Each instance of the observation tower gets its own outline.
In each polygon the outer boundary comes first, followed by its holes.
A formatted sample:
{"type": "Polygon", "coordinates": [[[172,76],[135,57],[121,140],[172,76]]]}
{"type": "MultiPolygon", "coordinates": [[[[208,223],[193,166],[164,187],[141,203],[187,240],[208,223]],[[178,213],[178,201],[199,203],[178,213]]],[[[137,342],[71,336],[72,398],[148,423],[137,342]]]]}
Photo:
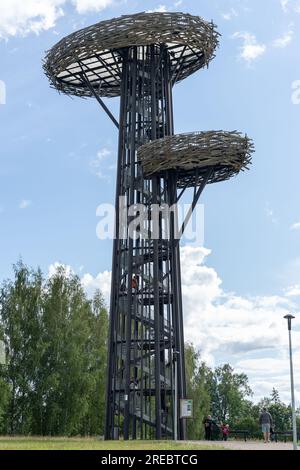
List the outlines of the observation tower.
{"type": "Polygon", "coordinates": [[[219,35],[214,24],[199,17],[181,13],[141,13],[103,21],[74,33],[63,39],[48,52],[44,64],[44,69],[53,87],[64,94],[87,98],[95,98],[118,129],[118,148],[115,207],[116,211],[115,237],[113,247],[105,432],[106,439],[160,439],[185,438],[185,420],[180,417],[180,399],[187,399],[184,357],[184,342],[180,260],[180,238],[206,185],[229,179],[248,167],[253,149],[252,141],[238,132],[211,131],[174,135],[172,90],[175,84],[208,65],[215,56],[219,35]],[[176,209],[165,214],[163,208],[175,208],[188,188],[194,188],[190,209],[183,224],[179,228],[176,209]],[[120,114],[117,120],[101,98],[120,97],[120,114]],[[132,232],[131,225],[142,210],[146,215],[140,225],[132,232]],[[155,207],[159,207],[156,228],[152,217],[155,207]],[[124,222],[124,208],[128,216],[124,222]]]}

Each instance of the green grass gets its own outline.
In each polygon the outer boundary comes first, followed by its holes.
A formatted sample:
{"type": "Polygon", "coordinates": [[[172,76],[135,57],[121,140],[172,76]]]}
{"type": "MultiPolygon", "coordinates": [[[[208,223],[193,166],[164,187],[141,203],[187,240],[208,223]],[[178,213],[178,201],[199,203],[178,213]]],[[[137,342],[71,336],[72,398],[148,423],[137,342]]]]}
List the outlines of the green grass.
{"type": "Polygon", "coordinates": [[[94,438],[89,438],[85,439],[79,438],[53,438],[29,437],[31,438],[16,437],[12,438],[8,437],[0,437],[0,450],[69,450],[140,450],[222,450],[222,446],[207,446],[194,443],[180,443],[172,441],[104,441],[94,438]]]}

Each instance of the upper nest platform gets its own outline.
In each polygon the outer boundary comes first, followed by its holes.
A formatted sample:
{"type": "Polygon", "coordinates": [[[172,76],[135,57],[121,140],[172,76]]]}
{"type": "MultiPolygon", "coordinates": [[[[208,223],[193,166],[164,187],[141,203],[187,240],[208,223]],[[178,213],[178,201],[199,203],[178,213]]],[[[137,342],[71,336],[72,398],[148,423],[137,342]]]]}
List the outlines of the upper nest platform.
{"type": "Polygon", "coordinates": [[[180,81],[208,64],[214,58],[219,35],[214,24],[204,21],[201,17],[180,13],[140,13],[133,15],[128,15],[101,22],[74,33],[63,39],[47,52],[44,64],[44,70],[50,81],[51,85],[63,93],[85,97],[92,96],[91,91],[84,81],[86,76],[99,96],[110,97],[119,96],[121,92],[122,56],[122,50],[131,46],[166,45],[170,53],[171,71],[174,83],[180,81]]]}
{"type": "Polygon", "coordinates": [[[219,131],[211,131],[209,132],[204,132],[180,134],[162,139],[155,140],[140,147],[138,151],[138,157],[142,164],[145,178],[150,178],[157,175],[161,175],[168,170],[173,170],[177,171],[178,181],[178,187],[186,187],[193,186],[199,182],[207,173],[209,169],[213,169],[207,183],[213,183],[226,180],[236,175],[241,171],[246,170],[251,162],[251,156],[254,151],[254,146],[252,141],[247,137],[236,131],[231,132],[219,131]]]}

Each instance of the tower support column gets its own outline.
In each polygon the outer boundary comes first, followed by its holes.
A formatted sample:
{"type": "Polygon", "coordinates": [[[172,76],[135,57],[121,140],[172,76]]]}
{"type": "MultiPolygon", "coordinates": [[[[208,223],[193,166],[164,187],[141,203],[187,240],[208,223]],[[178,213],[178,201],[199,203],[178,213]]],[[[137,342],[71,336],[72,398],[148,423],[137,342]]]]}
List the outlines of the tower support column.
{"type": "MultiPolygon", "coordinates": [[[[163,217],[159,212],[158,225],[154,233],[151,215],[155,206],[161,208],[165,204],[176,203],[176,183],[172,175],[145,180],[137,154],[138,148],[145,143],[172,135],[174,130],[173,118],[171,68],[169,52],[166,46],[151,46],[132,47],[123,52],[123,70],[120,120],[116,202],[116,214],[119,218],[120,197],[125,201],[128,212],[127,226],[121,227],[122,237],[120,238],[120,220],[116,221],[116,240],[114,241],[110,315],[110,344],[109,348],[106,423],[106,439],[112,439],[121,434],[126,439],[144,437],[160,439],[172,437],[174,425],[174,375],[173,360],[175,349],[183,358],[182,304],[179,253],[173,237],[177,228],[174,222],[171,226],[171,238],[164,237],[163,217]],[[132,233],[131,225],[134,221],[138,204],[143,204],[149,216],[144,227],[139,227],[139,233],[132,233]],[[170,186],[169,177],[173,182],[170,186]]],[[[179,357],[177,382],[179,399],[185,396],[183,359],[179,357]]],[[[178,421],[180,437],[184,435],[178,421]]]]}

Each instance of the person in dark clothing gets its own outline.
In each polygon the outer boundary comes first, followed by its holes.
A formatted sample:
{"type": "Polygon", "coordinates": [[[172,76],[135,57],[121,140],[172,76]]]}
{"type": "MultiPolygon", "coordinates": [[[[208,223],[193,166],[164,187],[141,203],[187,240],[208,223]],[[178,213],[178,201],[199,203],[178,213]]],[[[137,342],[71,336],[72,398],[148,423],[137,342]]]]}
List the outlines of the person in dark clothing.
{"type": "Polygon", "coordinates": [[[209,414],[203,421],[204,428],[205,432],[205,440],[210,441],[212,437],[212,431],[213,421],[211,416],[209,414]]]}
{"type": "Polygon", "coordinates": [[[273,425],[270,429],[270,438],[271,442],[275,442],[276,440],[276,435],[274,423],[273,425]]]}
{"type": "Polygon", "coordinates": [[[132,290],[133,292],[137,292],[138,291],[138,287],[139,281],[138,277],[134,275],[132,278],[132,290]]]}
{"type": "Polygon", "coordinates": [[[270,442],[270,429],[273,425],[273,420],[271,415],[267,410],[266,408],[263,408],[259,418],[259,424],[260,424],[262,428],[262,432],[264,437],[264,442],[266,443],[270,442]]]}

